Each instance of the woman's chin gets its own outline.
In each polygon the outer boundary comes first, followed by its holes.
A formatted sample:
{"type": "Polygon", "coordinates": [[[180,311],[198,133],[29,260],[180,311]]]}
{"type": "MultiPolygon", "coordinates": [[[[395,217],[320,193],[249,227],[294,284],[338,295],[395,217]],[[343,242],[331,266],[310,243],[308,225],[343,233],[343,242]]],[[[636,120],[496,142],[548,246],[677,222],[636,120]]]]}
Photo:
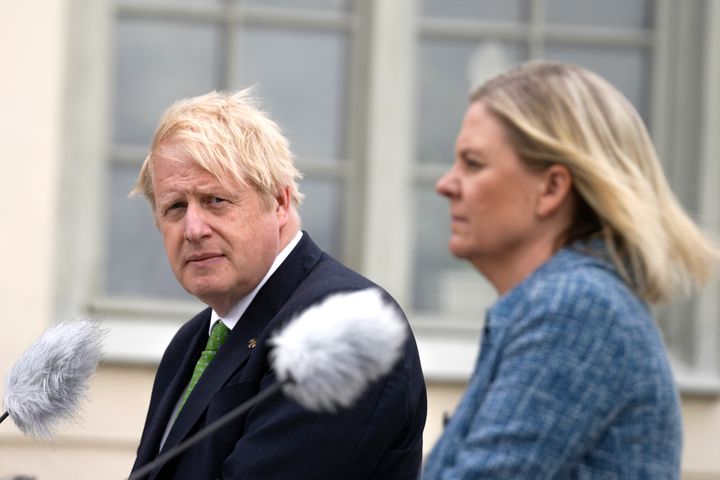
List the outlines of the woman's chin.
{"type": "Polygon", "coordinates": [[[457,258],[464,259],[468,258],[469,250],[468,246],[464,243],[455,239],[451,238],[448,243],[448,248],[451,254],[457,258]]]}

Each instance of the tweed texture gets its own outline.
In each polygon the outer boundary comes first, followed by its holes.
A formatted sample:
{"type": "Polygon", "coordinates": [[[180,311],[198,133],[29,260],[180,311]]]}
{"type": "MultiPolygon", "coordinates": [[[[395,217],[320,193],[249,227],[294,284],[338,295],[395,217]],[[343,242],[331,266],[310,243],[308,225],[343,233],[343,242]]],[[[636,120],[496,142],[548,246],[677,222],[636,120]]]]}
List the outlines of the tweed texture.
{"type": "Polygon", "coordinates": [[[477,365],[461,402],[427,460],[423,480],[508,479],[572,479],[579,478],[626,479],[679,479],[682,436],[679,403],[663,342],[647,306],[632,293],[597,249],[592,255],[588,245],[578,245],[563,249],[503,297],[488,312],[477,365]]]}

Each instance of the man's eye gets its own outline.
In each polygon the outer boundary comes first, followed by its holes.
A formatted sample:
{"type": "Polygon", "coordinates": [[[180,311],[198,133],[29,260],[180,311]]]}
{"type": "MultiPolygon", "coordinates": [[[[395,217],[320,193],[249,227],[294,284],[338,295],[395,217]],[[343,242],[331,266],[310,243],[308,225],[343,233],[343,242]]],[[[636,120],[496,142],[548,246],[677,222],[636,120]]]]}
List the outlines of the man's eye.
{"type": "Polygon", "coordinates": [[[210,203],[215,204],[226,202],[226,200],[222,198],[218,197],[213,197],[210,199],[210,203]]]}
{"type": "Polygon", "coordinates": [[[166,208],[164,213],[167,215],[168,214],[177,210],[184,208],[186,204],[183,202],[176,202],[172,204],[171,204],[166,208]]]}

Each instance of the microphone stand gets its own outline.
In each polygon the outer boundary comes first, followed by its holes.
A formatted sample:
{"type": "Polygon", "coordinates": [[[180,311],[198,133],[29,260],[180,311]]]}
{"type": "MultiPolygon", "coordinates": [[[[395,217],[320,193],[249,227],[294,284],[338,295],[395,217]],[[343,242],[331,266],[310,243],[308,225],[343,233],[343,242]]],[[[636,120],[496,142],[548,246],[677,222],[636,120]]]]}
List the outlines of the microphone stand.
{"type": "Polygon", "coordinates": [[[2,423],[9,415],[9,414],[6,410],[0,417],[0,423],[2,423]]]}
{"type": "Polygon", "coordinates": [[[227,413],[214,422],[208,425],[186,440],[168,451],[161,454],[154,460],[146,464],[131,474],[127,480],[140,480],[156,468],[179,455],[208,436],[212,434],[226,425],[266,398],[271,396],[280,390],[285,384],[292,383],[291,378],[284,381],[276,383],[227,413]]]}

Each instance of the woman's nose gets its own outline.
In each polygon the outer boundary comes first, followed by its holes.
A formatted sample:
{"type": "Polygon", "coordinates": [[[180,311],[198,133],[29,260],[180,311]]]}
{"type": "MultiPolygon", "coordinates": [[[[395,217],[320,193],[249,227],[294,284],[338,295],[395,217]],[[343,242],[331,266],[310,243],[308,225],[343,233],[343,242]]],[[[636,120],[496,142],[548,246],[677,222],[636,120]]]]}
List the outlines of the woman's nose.
{"type": "Polygon", "coordinates": [[[457,196],[458,187],[458,183],[454,173],[454,167],[453,167],[440,177],[437,181],[435,185],[435,189],[437,193],[443,196],[450,198],[457,196]]]}

